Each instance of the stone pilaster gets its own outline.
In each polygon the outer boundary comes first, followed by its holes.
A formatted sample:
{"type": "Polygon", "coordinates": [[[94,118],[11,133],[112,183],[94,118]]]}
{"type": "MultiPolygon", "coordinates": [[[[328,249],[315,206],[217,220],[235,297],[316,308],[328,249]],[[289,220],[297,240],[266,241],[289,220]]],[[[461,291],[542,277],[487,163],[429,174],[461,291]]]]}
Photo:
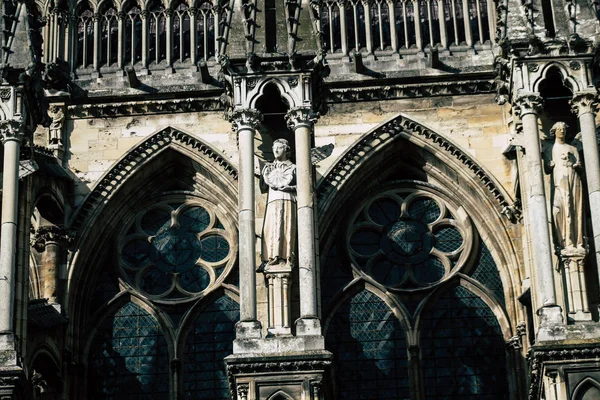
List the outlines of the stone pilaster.
{"type": "Polygon", "coordinates": [[[295,138],[296,156],[298,224],[298,259],[300,294],[300,317],[296,322],[296,332],[297,336],[310,335],[321,335],[321,327],[317,311],[316,251],[315,247],[314,186],[313,170],[310,157],[310,152],[312,145],[312,137],[314,124],[319,115],[307,107],[291,109],[286,115],[286,120],[289,128],[293,130],[295,138]]]}
{"type": "Polygon", "coordinates": [[[237,134],[239,146],[239,179],[238,183],[239,243],[240,296],[240,321],[236,327],[236,338],[240,339],[255,338],[261,338],[261,323],[257,320],[256,299],[256,293],[255,210],[254,148],[254,134],[262,119],[261,113],[252,109],[239,109],[233,111],[229,116],[229,120],[237,134]]]}

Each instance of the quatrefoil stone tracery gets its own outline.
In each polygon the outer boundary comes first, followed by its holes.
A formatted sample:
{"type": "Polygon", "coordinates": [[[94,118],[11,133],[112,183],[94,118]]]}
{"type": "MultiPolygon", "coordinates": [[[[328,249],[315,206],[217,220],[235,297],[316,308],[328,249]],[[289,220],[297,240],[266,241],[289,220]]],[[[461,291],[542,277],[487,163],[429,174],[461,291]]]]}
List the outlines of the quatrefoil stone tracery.
{"type": "Polygon", "coordinates": [[[432,286],[439,283],[463,268],[472,246],[473,231],[469,219],[465,217],[457,218],[458,213],[450,204],[434,193],[412,188],[398,188],[383,192],[365,203],[356,214],[348,231],[349,246],[348,253],[354,267],[359,274],[365,274],[381,284],[396,289],[415,290],[432,286]]]}

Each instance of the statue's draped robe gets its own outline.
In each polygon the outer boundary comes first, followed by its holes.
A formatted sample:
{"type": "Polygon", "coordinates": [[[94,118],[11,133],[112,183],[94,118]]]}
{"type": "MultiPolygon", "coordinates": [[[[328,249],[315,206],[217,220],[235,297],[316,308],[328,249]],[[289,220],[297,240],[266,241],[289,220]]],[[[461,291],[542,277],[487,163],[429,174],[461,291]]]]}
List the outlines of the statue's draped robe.
{"type": "Polygon", "coordinates": [[[557,241],[556,245],[562,249],[583,248],[583,239],[584,235],[583,220],[583,209],[582,182],[580,176],[575,168],[580,163],[577,148],[571,145],[564,143],[554,143],[552,150],[552,159],[554,163],[553,172],[553,179],[554,189],[552,213],[553,217],[555,237],[557,241]]]}
{"type": "Polygon", "coordinates": [[[264,167],[261,175],[264,181],[269,187],[263,230],[262,251],[262,261],[268,265],[286,264],[289,268],[293,267],[296,254],[296,232],[297,208],[295,191],[289,192],[281,191],[274,188],[283,184],[296,187],[296,167],[290,160],[285,161],[276,161],[264,167]]]}

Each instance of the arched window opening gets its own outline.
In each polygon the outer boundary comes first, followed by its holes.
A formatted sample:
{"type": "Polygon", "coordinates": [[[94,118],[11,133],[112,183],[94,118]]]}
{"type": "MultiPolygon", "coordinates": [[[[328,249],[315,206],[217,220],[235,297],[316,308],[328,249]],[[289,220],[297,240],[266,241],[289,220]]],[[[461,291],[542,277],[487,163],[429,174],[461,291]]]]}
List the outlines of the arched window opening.
{"type": "Polygon", "coordinates": [[[488,306],[477,296],[465,288],[459,286],[443,294],[429,311],[423,314],[421,345],[422,367],[424,378],[425,398],[430,399],[446,399],[458,395],[462,399],[482,399],[499,400],[508,398],[505,344],[498,321],[488,306]]]}
{"type": "Polygon", "coordinates": [[[395,25],[398,44],[399,48],[405,48],[405,49],[409,47],[408,40],[408,26],[406,12],[406,2],[398,1],[394,3],[395,13],[395,25]]]}
{"type": "Polygon", "coordinates": [[[105,319],[96,334],[90,349],[89,362],[89,398],[97,399],[126,400],[134,399],[141,400],[150,398],[160,400],[169,398],[169,360],[167,346],[157,321],[146,311],[139,306],[131,302],[126,304],[113,315],[105,319]]]}
{"type": "Polygon", "coordinates": [[[406,41],[405,45],[406,49],[416,47],[417,43],[416,37],[415,20],[414,6],[412,1],[405,1],[404,4],[404,10],[405,20],[404,18],[405,25],[406,41]]]}
{"type": "Polygon", "coordinates": [[[93,64],[94,44],[94,25],[93,18],[94,16],[90,8],[83,8],[78,15],[78,25],[77,30],[78,34],[77,47],[77,66],[79,67],[86,68],[93,64]]]}
{"type": "Polygon", "coordinates": [[[219,298],[199,315],[187,336],[184,354],[184,390],[186,399],[199,399],[226,400],[230,399],[229,385],[223,361],[225,357],[232,353],[235,336],[235,324],[239,319],[239,305],[229,297],[224,295],[219,298]]]}
{"type": "Polygon", "coordinates": [[[175,9],[173,15],[173,50],[174,60],[182,63],[190,58],[190,10],[186,3],[180,3],[175,9]]]}
{"type": "Polygon", "coordinates": [[[323,40],[324,49],[331,53],[341,50],[341,36],[340,13],[339,5],[335,2],[327,2],[323,4],[321,11],[321,28],[324,35],[323,40]]]}
{"type": "Polygon", "coordinates": [[[151,10],[148,16],[149,20],[149,59],[151,63],[157,64],[166,59],[166,15],[164,6],[161,4],[156,4],[151,10]]]}
{"type": "Polygon", "coordinates": [[[100,66],[110,66],[117,62],[118,46],[118,29],[117,12],[114,7],[111,7],[102,13],[101,23],[100,42],[99,55],[100,53],[100,66]]]}
{"type": "Polygon", "coordinates": [[[469,0],[469,24],[471,33],[473,37],[473,43],[478,43],[482,44],[490,40],[489,29],[489,25],[486,0],[469,0]]]}
{"type": "Polygon", "coordinates": [[[215,56],[216,46],[215,47],[216,37],[215,30],[217,29],[215,25],[216,21],[216,12],[211,2],[205,1],[199,7],[197,21],[197,53],[201,59],[208,60],[215,56]]]}
{"type": "Polygon", "coordinates": [[[326,348],[332,352],[336,358],[337,381],[338,399],[351,399],[376,398],[381,400],[390,399],[410,399],[406,342],[400,324],[391,310],[378,296],[364,289],[343,304],[334,315],[327,330],[326,339],[326,348]]]}
{"type": "Polygon", "coordinates": [[[371,4],[370,10],[371,14],[371,20],[373,40],[373,48],[376,50],[384,50],[390,46],[391,46],[390,29],[389,30],[390,22],[389,9],[386,3],[381,1],[378,1],[371,4]]]}
{"type": "Polygon", "coordinates": [[[141,61],[142,53],[142,28],[141,11],[139,7],[136,6],[127,11],[124,21],[124,28],[125,32],[124,41],[124,46],[125,50],[124,57],[125,63],[129,63],[131,66],[141,61]]]}
{"type": "Polygon", "coordinates": [[[277,30],[276,21],[277,9],[275,0],[265,0],[265,38],[266,44],[265,42],[267,52],[277,52],[277,30]]]}

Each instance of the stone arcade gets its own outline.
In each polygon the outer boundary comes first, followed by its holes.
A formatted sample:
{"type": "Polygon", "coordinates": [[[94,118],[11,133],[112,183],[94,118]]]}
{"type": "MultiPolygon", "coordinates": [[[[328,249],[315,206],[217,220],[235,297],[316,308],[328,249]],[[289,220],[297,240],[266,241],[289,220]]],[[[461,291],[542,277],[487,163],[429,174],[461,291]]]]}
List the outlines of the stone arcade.
{"type": "Polygon", "coordinates": [[[600,165],[596,107],[600,82],[600,10],[597,3],[569,0],[147,0],[8,0],[1,3],[3,42],[0,51],[0,136],[2,143],[2,205],[0,239],[0,400],[134,399],[337,400],[366,399],[587,400],[600,398],[600,165]]]}

